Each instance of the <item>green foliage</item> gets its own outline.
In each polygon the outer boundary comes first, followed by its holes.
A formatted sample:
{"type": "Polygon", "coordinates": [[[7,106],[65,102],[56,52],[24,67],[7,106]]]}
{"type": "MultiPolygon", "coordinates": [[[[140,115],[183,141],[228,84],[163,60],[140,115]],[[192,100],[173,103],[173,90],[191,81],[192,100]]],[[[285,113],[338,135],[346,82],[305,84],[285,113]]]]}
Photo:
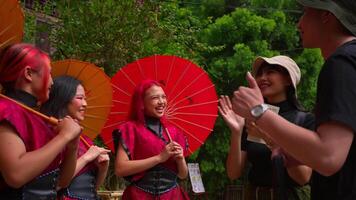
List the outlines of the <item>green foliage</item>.
{"type": "Polygon", "coordinates": [[[56,59],[71,58],[75,58],[95,63],[99,66],[103,67],[107,73],[111,75],[124,65],[145,55],[144,49],[142,47],[145,41],[157,32],[156,13],[154,5],[149,3],[137,4],[135,0],[124,1],[106,0],[108,1],[94,0],[90,1],[64,1],[58,4],[58,8],[60,12],[60,17],[62,21],[62,26],[57,31],[57,35],[56,46],[58,50],[54,56],[56,59]]]}
{"type": "Polygon", "coordinates": [[[23,41],[27,43],[34,43],[35,36],[36,30],[36,17],[33,15],[28,14],[30,13],[25,13],[25,19],[24,36],[23,41]]]}
{"type": "Polygon", "coordinates": [[[184,58],[189,59],[198,64],[203,62],[204,58],[202,55],[202,51],[212,52],[216,51],[218,48],[210,46],[199,41],[198,35],[202,30],[210,21],[209,19],[201,19],[193,15],[193,12],[189,9],[181,7],[174,3],[163,3],[159,5],[159,9],[157,25],[160,30],[159,34],[152,37],[145,42],[143,47],[148,55],[157,54],[165,54],[176,55],[184,58]]]}
{"type": "Polygon", "coordinates": [[[207,17],[215,17],[220,16],[224,14],[225,14],[225,0],[203,0],[202,2],[201,0],[201,4],[199,7],[201,14],[207,17]]]}
{"type": "Polygon", "coordinates": [[[316,87],[318,75],[322,65],[324,62],[319,49],[305,49],[295,60],[300,67],[302,75],[301,81],[299,85],[298,86],[298,95],[299,99],[303,103],[307,110],[312,110],[315,104],[316,92],[316,87]]]}

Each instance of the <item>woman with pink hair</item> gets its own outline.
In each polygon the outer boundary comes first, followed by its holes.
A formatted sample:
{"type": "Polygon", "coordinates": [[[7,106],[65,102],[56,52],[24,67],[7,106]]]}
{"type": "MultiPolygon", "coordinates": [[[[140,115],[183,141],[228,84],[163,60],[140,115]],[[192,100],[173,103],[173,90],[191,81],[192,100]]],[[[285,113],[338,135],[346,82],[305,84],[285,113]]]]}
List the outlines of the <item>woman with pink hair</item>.
{"type": "Polygon", "coordinates": [[[70,117],[65,117],[55,129],[48,124],[41,118],[37,115],[23,108],[18,104],[23,104],[30,108],[35,109],[39,104],[44,102],[48,99],[52,81],[50,73],[50,59],[46,54],[37,48],[29,44],[16,44],[3,49],[0,55],[0,83],[4,89],[4,93],[8,98],[0,97],[0,163],[1,177],[0,199],[19,200],[46,199],[56,199],[56,187],[63,187],[69,184],[74,172],[76,161],[76,154],[78,146],[78,139],[82,128],[70,117]]]}
{"type": "Polygon", "coordinates": [[[177,182],[177,178],[183,179],[187,177],[188,172],[185,157],[187,153],[187,141],[183,133],[176,127],[168,123],[165,119],[165,112],[167,105],[167,100],[164,90],[158,82],[153,80],[143,80],[136,88],[132,97],[131,108],[129,116],[129,121],[121,125],[113,132],[113,136],[116,140],[117,153],[115,171],[117,176],[124,177],[129,183],[123,194],[123,200],[156,199],[168,200],[175,199],[190,199],[187,195],[179,186],[177,182]]]}

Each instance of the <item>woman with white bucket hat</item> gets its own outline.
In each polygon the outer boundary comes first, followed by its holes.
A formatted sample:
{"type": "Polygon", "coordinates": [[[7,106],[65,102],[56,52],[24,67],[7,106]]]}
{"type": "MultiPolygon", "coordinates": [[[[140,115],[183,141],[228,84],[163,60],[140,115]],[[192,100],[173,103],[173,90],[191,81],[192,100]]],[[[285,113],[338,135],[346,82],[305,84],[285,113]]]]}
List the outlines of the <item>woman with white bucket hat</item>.
{"type": "Polygon", "coordinates": [[[320,48],[325,61],[319,75],[318,81],[315,113],[316,119],[316,135],[311,131],[302,128],[290,123],[269,110],[258,109],[263,105],[264,100],[255,80],[250,74],[246,75],[250,87],[241,87],[234,94],[233,104],[235,112],[245,118],[252,120],[280,146],[297,159],[314,169],[312,177],[312,199],[336,199],[341,200],[356,199],[356,143],[354,136],[356,132],[356,16],[356,1],[352,0],[296,0],[304,6],[304,13],[298,24],[304,48],[320,48]],[[252,115],[256,109],[261,111],[256,115],[252,115]]]}
{"type": "MultiPolygon", "coordinates": [[[[294,159],[280,148],[272,143],[271,138],[265,137],[254,124],[254,122],[247,120],[245,121],[233,112],[229,98],[226,96],[221,96],[219,110],[223,118],[231,131],[231,143],[226,165],[228,175],[232,180],[240,177],[247,161],[251,162],[251,167],[248,173],[248,182],[245,186],[244,197],[245,200],[275,199],[279,200],[294,199],[310,199],[310,188],[307,184],[310,178],[312,170],[308,167],[294,159]]],[[[253,64],[252,72],[257,82],[263,96],[269,107],[274,109],[281,116],[291,122],[310,129],[314,129],[314,118],[312,114],[306,113],[297,99],[297,85],[300,81],[301,75],[298,65],[290,58],[286,56],[280,55],[269,58],[265,57],[257,57],[253,64]]]]}

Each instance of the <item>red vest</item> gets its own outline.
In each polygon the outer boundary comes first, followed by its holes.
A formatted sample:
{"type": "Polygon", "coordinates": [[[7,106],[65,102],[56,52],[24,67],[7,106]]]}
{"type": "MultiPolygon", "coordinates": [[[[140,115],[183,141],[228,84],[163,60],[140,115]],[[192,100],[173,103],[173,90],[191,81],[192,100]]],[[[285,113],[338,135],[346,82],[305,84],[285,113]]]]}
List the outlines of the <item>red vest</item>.
{"type": "MultiPolygon", "coordinates": [[[[6,99],[0,97],[0,122],[6,121],[13,126],[16,131],[18,135],[22,140],[26,148],[26,151],[29,152],[40,148],[49,142],[55,135],[55,134],[51,126],[46,123],[38,116],[24,109],[18,105],[6,99]]],[[[52,162],[43,172],[42,174],[46,173],[59,167],[60,161],[62,157],[60,153],[52,162]]]]}

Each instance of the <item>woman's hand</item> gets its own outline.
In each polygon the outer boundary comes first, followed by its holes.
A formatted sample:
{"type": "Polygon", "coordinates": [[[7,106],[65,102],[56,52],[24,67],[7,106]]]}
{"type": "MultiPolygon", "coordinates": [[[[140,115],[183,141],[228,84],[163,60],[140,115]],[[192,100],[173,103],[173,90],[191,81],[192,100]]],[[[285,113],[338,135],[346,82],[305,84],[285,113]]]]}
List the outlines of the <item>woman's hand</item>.
{"type": "Polygon", "coordinates": [[[161,152],[159,155],[160,162],[162,163],[166,161],[171,157],[175,155],[175,147],[174,142],[170,142],[170,144],[169,142],[161,152]]]}
{"type": "Polygon", "coordinates": [[[228,96],[224,95],[221,95],[219,100],[219,104],[220,104],[218,107],[219,112],[224,120],[225,122],[233,133],[240,133],[243,128],[245,121],[244,123],[244,118],[241,117],[235,113],[232,109],[232,105],[230,100],[228,96]]]}
{"type": "Polygon", "coordinates": [[[67,116],[62,119],[60,119],[58,124],[56,128],[58,133],[68,140],[68,142],[71,141],[79,136],[82,130],[82,128],[74,119],[69,116],[67,116]]]}
{"type": "Polygon", "coordinates": [[[174,158],[177,162],[177,160],[181,160],[185,158],[184,157],[183,149],[180,144],[177,143],[173,141],[172,143],[173,143],[174,154],[174,158]]]}
{"type": "Polygon", "coordinates": [[[102,168],[107,168],[109,165],[110,158],[108,154],[109,153],[103,153],[99,155],[96,159],[96,164],[100,170],[101,167],[102,168]]]}
{"type": "MultiPolygon", "coordinates": [[[[91,146],[88,150],[83,156],[83,157],[88,163],[96,159],[101,155],[107,155],[110,151],[110,150],[93,145],[94,146],[91,146]]],[[[100,158],[103,159],[105,158],[100,158]]]]}
{"type": "Polygon", "coordinates": [[[107,152],[103,153],[102,153],[96,158],[95,163],[98,168],[97,180],[96,185],[96,189],[98,190],[100,186],[101,185],[102,185],[105,180],[109,166],[110,157],[109,156],[107,152]]]}

